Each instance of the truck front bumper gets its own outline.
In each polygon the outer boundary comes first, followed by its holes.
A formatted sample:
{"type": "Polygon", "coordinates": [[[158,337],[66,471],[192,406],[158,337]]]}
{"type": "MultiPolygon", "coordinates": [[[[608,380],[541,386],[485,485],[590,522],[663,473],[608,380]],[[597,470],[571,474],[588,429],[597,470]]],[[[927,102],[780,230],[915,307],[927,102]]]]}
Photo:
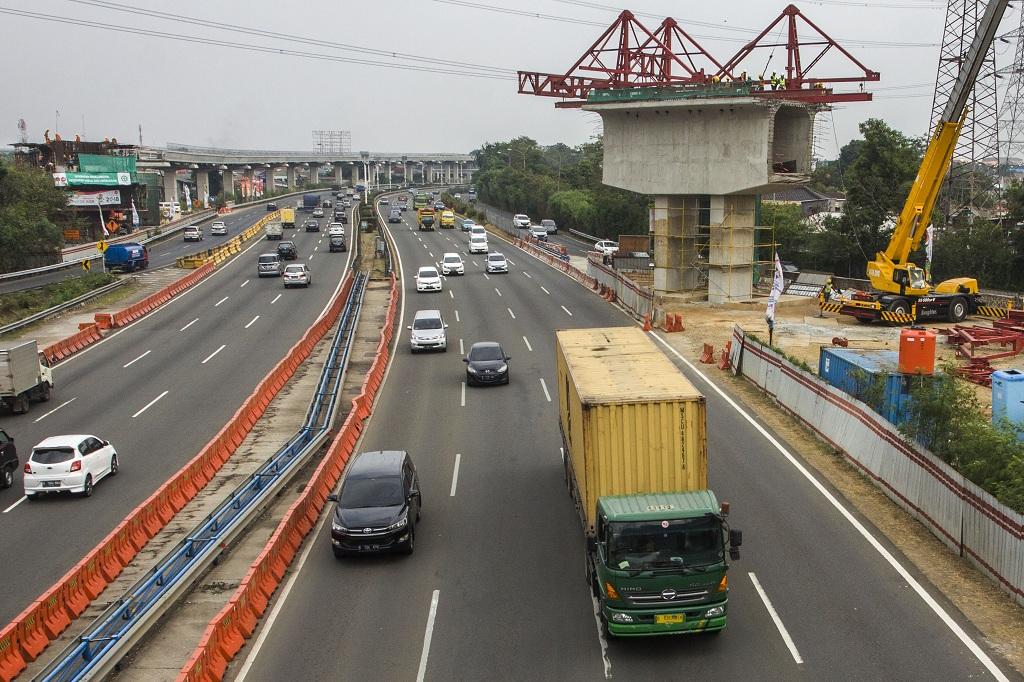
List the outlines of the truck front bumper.
{"type": "Polygon", "coordinates": [[[656,609],[616,609],[605,605],[601,613],[606,620],[609,634],[620,637],[683,634],[718,631],[726,628],[727,614],[727,600],[718,603],[706,604],[696,607],[656,609]],[[660,620],[672,622],[657,622],[660,620]]]}

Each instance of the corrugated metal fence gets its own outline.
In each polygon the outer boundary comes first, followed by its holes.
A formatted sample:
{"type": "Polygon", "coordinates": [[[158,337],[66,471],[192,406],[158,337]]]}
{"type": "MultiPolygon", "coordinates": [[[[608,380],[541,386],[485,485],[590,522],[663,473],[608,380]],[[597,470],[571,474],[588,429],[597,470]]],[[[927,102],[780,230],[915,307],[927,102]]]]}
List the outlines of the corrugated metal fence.
{"type": "Polygon", "coordinates": [[[652,289],[638,285],[615,270],[601,263],[592,255],[588,255],[587,268],[587,275],[597,279],[599,283],[614,289],[619,303],[628,309],[639,319],[648,314],[654,319],[654,297],[652,289]]]}
{"type": "Polygon", "coordinates": [[[925,449],[905,443],[897,428],[859,401],[795,366],[767,347],[746,337],[742,329],[734,327],[730,359],[733,370],[749,379],[836,448],[870,478],[895,502],[926,526],[943,542],[992,578],[1020,604],[1024,604],[1024,517],[1003,505],[925,449]]]}

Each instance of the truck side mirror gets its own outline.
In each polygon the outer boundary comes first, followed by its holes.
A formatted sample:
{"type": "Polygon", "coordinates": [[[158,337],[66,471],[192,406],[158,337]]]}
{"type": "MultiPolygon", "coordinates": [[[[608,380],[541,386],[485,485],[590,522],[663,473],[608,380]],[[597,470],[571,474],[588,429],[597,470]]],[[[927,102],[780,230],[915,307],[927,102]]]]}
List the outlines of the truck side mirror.
{"type": "Polygon", "coordinates": [[[333,493],[327,496],[326,500],[330,502],[337,502],[338,500],[338,495],[333,493]]]}

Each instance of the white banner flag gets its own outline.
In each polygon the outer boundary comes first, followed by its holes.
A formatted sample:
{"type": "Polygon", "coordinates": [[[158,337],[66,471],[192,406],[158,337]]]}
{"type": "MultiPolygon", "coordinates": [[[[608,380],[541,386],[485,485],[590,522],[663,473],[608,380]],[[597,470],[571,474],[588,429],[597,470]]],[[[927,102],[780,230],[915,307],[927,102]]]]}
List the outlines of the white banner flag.
{"type": "Polygon", "coordinates": [[[183,185],[185,197],[185,203],[187,207],[191,208],[191,203],[190,189],[188,185],[183,185]]]}
{"type": "Polygon", "coordinates": [[[784,279],[781,261],[777,252],[775,253],[775,269],[772,287],[769,297],[765,315],[765,319],[770,328],[774,326],[775,314],[776,305],[782,293],[784,286],[784,279]]]}
{"type": "Polygon", "coordinates": [[[135,205],[133,200],[131,201],[132,223],[133,227],[139,227],[141,221],[135,205]]]}

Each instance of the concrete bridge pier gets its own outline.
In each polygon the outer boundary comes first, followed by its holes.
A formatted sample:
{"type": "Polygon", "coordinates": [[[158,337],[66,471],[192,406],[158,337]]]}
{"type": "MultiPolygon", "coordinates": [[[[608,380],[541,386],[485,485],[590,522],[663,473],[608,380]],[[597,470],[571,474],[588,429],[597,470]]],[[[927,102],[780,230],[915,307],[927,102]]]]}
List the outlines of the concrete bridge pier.
{"type": "Polygon", "coordinates": [[[292,192],[296,191],[297,185],[297,177],[298,169],[296,165],[288,164],[286,172],[287,190],[288,192],[292,192]]]}
{"type": "Polygon", "coordinates": [[[176,170],[172,167],[163,171],[163,193],[164,201],[178,203],[179,200],[177,187],[176,170]]]}
{"type": "Polygon", "coordinates": [[[341,163],[333,164],[334,170],[334,181],[335,185],[339,187],[343,186],[344,182],[344,176],[343,171],[344,167],[341,163]]]}
{"type": "Polygon", "coordinates": [[[234,187],[233,170],[230,168],[225,166],[221,168],[222,192],[224,202],[225,201],[233,200],[234,196],[234,187]]]}

